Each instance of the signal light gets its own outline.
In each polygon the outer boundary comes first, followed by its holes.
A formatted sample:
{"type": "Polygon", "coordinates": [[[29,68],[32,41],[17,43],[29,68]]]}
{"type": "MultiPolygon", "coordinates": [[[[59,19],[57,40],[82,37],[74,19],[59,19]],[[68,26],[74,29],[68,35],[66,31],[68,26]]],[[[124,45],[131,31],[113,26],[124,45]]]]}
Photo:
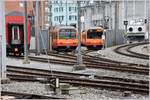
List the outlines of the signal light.
{"type": "Polygon", "coordinates": [[[133,30],[132,26],[131,28],[130,26],[129,31],[132,32],[133,30]]]}
{"type": "Polygon", "coordinates": [[[17,52],[18,50],[18,48],[15,48],[14,51],[17,52]]]}
{"type": "Polygon", "coordinates": [[[138,31],[142,31],[142,28],[140,27],[139,26],[138,31]]]}

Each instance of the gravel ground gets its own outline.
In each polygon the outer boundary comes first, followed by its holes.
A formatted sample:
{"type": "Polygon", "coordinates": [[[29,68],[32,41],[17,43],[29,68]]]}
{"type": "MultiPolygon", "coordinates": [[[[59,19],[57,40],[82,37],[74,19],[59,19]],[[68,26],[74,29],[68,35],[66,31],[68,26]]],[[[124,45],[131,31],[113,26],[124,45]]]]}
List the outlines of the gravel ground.
{"type": "Polygon", "coordinates": [[[125,72],[112,71],[101,69],[85,69],[87,70],[79,71],[75,71],[75,73],[81,73],[93,75],[104,76],[116,77],[123,78],[131,79],[140,80],[144,80],[148,81],[149,80],[149,76],[147,75],[134,74],[125,72]]]}
{"type": "MultiPolygon", "coordinates": [[[[67,100],[128,100],[126,99],[135,100],[149,100],[148,97],[148,95],[135,94],[131,93],[132,94],[126,97],[123,96],[123,92],[117,91],[111,91],[103,89],[98,89],[82,87],[79,87],[80,92],[68,95],[62,95],[60,96],[64,96],[70,99],[67,100]]],[[[15,83],[6,84],[2,84],[2,86],[1,86],[3,91],[8,91],[24,93],[32,93],[44,95],[53,95],[52,93],[54,92],[50,91],[47,91],[47,89],[45,89],[45,85],[40,83],[23,82],[13,82],[15,83]]]]}
{"type": "Polygon", "coordinates": [[[30,64],[23,64],[23,60],[19,59],[15,60],[17,59],[12,58],[8,58],[6,59],[7,61],[7,65],[10,65],[23,67],[32,68],[42,69],[51,70],[49,69],[60,71],[72,71],[73,69],[73,67],[65,65],[55,64],[49,63],[51,64],[45,63],[43,63],[35,61],[30,61],[30,64]]]}
{"type": "MultiPolygon", "coordinates": [[[[18,60],[10,58],[7,58],[7,65],[19,66],[24,67],[22,66],[29,68],[43,69],[50,70],[50,68],[53,70],[59,71],[72,72],[73,70],[73,66],[69,66],[56,64],[50,64],[50,65],[46,63],[37,62],[33,61],[30,61],[30,64],[25,64],[21,63],[24,61],[22,60],[18,60]]],[[[127,78],[141,80],[147,80],[150,78],[147,76],[143,75],[135,74],[124,72],[113,71],[101,69],[91,69],[87,68],[86,70],[78,71],[73,71],[76,73],[80,73],[91,74],[103,76],[113,76],[123,78],[127,78]]]]}
{"type": "Polygon", "coordinates": [[[149,53],[149,47],[150,47],[149,45],[144,45],[140,46],[137,46],[130,49],[135,52],[144,54],[149,55],[150,51],[149,53]],[[148,47],[148,48],[144,48],[144,47],[148,47]]]}
{"type": "MultiPolygon", "coordinates": [[[[124,97],[123,94],[123,92],[117,91],[119,92],[99,89],[89,88],[81,87],[79,88],[85,92],[81,94],[76,94],[68,95],[66,96],[72,100],[149,100],[148,95],[132,94],[131,95],[131,96],[124,97]]],[[[6,84],[2,84],[2,90],[18,92],[33,93],[45,95],[50,94],[53,92],[49,92],[45,89],[45,85],[38,83],[32,83],[26,82],[22,83],[14,82],[16,83],[6,84]]],[[[125,73],[115,71],[111,71],[100,69],[87,69],[83,71],[77,71],[77,73],[85,73],[97,75],[109,76],[113,76],[117,77],[143,80],[147,80],[149,79],[148,76],[125,73]]],[[[114,60],[127,62],[134,63],[142,64],[146,64],[149,62],[144,60],[122,56],[111,51],[116,47],[111,47],[113,48],[107,48],[107,49],[94,52],[90,53],[91,55],[98,56],[104,56],[109,59],[113,59],[114,60]]],[[[30,61],[30,64],[22,64],[23,60],[17,60],[9,58],[7,58],[7,63],[8,65],[12,65],[28,67],[44,69],[48,69],[49,64],[45,63],[30,61]]],[[[50,64],[52,69],[55,70],[71,72],[73,67],[74,66],[69,66],[53,64],[50,64]]]]}
{"type": "MultiPolygon", "coordinates": [[[[142,64],[147,65],[149,62],[149,60],[147,60],[136,58],[129,57],[115,53],[113,50],[114,49],[117,47],[109,47],[111,48],[107,48],[103,50],[100,50],[96,52],[88,53],[91,55],[103,57],[105,58],[114,60],[124,62],[133,63],[138,64],[142,64]]],[[[139,53],[141,49],[136,49],[139,50],[139,53]]]]}

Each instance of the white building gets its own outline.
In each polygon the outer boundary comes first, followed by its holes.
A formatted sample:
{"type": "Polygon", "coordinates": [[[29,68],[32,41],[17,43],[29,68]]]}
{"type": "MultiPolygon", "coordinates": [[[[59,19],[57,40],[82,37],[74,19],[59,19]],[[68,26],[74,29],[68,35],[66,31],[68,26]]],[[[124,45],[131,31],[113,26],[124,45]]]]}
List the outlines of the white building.
{"type": "Polygon", "coordinates": [[[52,4],[51,9],[52,17],[51,19],[53,27],[55,25],[63,24],[64,25],[70,25],[70,24],[72,25],[77,24],[77,5],[75,1],[69,0],[51,0],[51,6],[52,4]]]}
{"type": "Polygon", "coordinates": [[[147,19],[147,32],[149,28],[150,29],[149,23],[150,19],[150,12],[149,14],[150,8],[150,0],[103,0],[97,1],[95,0],[93,3],[87,2],[82,3],[82,8],[81,6],[82,12],[82,18],[84,15],[84,22],[82,22],[82,30],[89,28],[87,27],[96,26],[105,26],[103,27],[107,28],[107,42],[108,46],[111,46],[124,43],[126,41],[124,37],[125,29],[124,21],[129,21],[132,19],[139,19],[137,18],[147,19]]]}
{"type": "Polygon", "coordinates": [[[108,27],[110,29],[115,29],[117,27],[119,29],[124,29],[124,21],[127,20],[127,21],[135,18],[139,18],[148,19],[148,9],[150,9],[149,4],[150,6],[149,0],[120,0],[116,2],[116,0],[103,0],[99,1],[96,1],[92,3],[88,2],[82,4],[82,16],[84,16],[84,18],[85,22],[83,24],[84,28],[87,28],[91,26],[103,25],[108,27]]]}

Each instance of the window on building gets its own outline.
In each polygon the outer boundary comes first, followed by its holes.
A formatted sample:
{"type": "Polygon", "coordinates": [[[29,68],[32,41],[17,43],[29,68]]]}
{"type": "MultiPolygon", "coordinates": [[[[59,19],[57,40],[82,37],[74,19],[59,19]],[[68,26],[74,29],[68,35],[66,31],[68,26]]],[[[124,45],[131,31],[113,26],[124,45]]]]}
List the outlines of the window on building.
{"type": "Polygon", "coordinates": [[[54,12],[58,12],[58,8],[54,8],[54,12]]]}
{"type": "Polygon", "coordinates": [[[75,7],[75,13],[77,11],[77,7],[75,7]]]}
{"type": "Polygon", "coordinates": [[[58,8],[56,8],[56,12],[58,12],[58,8]]]}
{"type": "Polygon", "coordinates": [[[55,16],[54,19],[54,21],[58,21],[58,16],[55,16]]]}
{"type": "Polygon", "coordinates": [[[59,16],[59,23],[61,24],[64,19],[64,16],[59,16]]]}
{"type": "Polygon", "coordinates": [[[71,11],[71,7],[69,7],[69,11],[71,11]]]}
{"type": "Polygon", "coordinates": [[[56,0],[54,2],[54,4],[58,4],[58,1],[56,0]]]}
{"type": "Polygon", "coordinates": [[[69,7],[69,11],[71,11],[76,12],[77,10],[77,8],[75,7],[69,7]]]}
{"type": "Polygon", "coordinates": [[[59,12],[63,12],[63,7],[60,7],[59,10],[59,12]]]}
{"type": "Polygon", "coordinates": [[[69,18],[70,22],[71,20],[74,21],[72,20],[76,21],[77,20],[77,16],[75,15],[70,15],[69,18]]]}
{"type": "Polygon", "coordinates": [[[71,17],[73,16],[69,16],[69,20],[73,19],[71,17]]]}
{"type": "Polygon", "coordinates": [[[77,20],[77,16],[75,16],[75,20],[77,20]]]}

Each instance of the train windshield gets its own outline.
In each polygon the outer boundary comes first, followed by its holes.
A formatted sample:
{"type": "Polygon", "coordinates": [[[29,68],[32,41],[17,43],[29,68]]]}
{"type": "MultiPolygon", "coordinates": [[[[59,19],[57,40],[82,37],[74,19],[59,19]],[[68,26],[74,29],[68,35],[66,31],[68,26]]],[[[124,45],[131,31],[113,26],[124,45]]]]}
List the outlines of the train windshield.
{"type": "Polygon", "coordinates": [[[15,40],[19,40],[20,39],[19,32],[19,26],[12,26],[12,39],[15,40]]]}
{"type": "Polygon", "coordinates": [[[62,39],[75,39],[76,37],[76,30],[72,29],[61,29],[59,33],[59,38],[62,39]]]}
{"type": "Polygon", "coordinates": [[[92,39],[97,39],[102,38],[103,31],[98,31],[95,29],[91,29],[87,31],[87,38],[92,39]]]}

